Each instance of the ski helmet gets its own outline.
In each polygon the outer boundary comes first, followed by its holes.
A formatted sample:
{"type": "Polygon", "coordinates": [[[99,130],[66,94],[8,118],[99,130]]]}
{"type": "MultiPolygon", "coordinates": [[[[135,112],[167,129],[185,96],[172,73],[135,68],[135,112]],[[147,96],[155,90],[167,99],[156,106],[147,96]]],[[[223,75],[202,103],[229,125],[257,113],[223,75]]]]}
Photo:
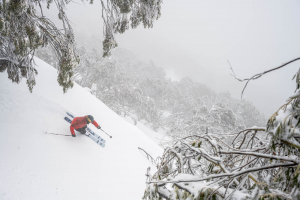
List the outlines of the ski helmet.
{"type": "Polygon", "coordinates": [[[93,116],[89,115],[87,115],[86,118],[88,122],[92,123],[94,120],[93,116]]]}

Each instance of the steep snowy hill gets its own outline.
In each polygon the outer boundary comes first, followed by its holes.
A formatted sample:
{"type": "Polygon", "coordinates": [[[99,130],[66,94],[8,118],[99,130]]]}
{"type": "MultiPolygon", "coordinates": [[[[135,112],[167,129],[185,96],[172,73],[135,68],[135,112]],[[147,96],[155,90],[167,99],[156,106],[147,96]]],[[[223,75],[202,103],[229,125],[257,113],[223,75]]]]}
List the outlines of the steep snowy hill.
{"type": "Polygon", "coordinates": [[[46,199],[77,200],[88,199],[117,200],[121,199],[128,200],[137,200],[142,198],[145,187],[145,176],[146,168],[151,164],[138,149],[140,146],[155,157],[162,154],[162,149],[140,130],[120,117],[87,91],[76,84],[73,88],[64,95],[56,80],[58,71],[42,61],[36,58],[39,69],[39,73],[37,77],[37,84],[31,94],[28,89],[24,78],[20,84],[13,84],[7,77],[7,73],[0,73],[0,199],[25,200],[46,199]],[[43,132],[66,134],[70,134],[69,124],[63,119],[67,110],[78,116],[92,115],[105,131],[114,136],[111,140],[105,134],[90,125],[90,128],[107,140],[105,148],[100,147],[89,138],[77,132],[77,138],[47,134],[43,132]]]}

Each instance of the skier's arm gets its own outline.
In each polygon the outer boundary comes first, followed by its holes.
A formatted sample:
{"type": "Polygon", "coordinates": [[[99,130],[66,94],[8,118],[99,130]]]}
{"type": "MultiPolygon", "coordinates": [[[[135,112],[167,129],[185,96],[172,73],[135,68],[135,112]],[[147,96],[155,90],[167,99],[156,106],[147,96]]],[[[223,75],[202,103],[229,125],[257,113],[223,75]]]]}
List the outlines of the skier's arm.
{"type": "Polygon", "coordinates": [[[71,134],[74,135],[75,135],[74,127],[71,125],[70,128],[71,134]]]}
{"type": "Polygon", "coordinates": [[[92,122],[93,125],[99,129],[101,128],[95,120],[92,122]]]}

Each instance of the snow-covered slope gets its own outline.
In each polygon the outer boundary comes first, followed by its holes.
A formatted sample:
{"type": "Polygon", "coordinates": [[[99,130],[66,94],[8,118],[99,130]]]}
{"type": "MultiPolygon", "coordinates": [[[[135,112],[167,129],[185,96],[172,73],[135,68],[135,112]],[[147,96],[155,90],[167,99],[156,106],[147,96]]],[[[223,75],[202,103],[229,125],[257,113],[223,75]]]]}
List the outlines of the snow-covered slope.
{"type": "Polygon", "coordinates": [[[0,73],[0,199],[27,200],[49,199],[74,200],[78,199],[99,200],[137,200],[142,198],[145,187],[145,174],[147,167],[151,165],[142,152],[138,151],[138,147],[143,148],[155,157],[162,154],[162,149],[141,131],[133,125],[127,122],[112,111],[105,105],[86,90],[76,84],[73,88],[64,95],[56,80],[58,71],[42,61],[36,58],[39,73],[37,77],[37,84],[31,94],[28,89],[24,78],[21,84],[13,84],[7,77],[7,73],[0,73]],[[104,149],[88,138],[78,132],[76,138],[47,134],[43,132],[70,134],[69,125],[63,118],[68,110],[77,116],[92,115],[105,131],[114,136],[111,140],[103,133],[90,125],[90,127],[107,141],[104,149]]]}

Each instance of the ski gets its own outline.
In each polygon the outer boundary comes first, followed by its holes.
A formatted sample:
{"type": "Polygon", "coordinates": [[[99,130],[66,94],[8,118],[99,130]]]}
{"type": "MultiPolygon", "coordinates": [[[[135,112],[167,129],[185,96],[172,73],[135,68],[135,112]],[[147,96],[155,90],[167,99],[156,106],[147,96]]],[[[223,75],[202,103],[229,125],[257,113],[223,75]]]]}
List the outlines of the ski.
{"type": "MultiPolygon", "coordinates": [[[[106,141],[101,137],[97,134],[87,127],[87,129],[86,130],[90,133],[97,139],[98,139],[102,142],[105,143],[106,141]]],[[[73,115],[67,112],[66,112],[68,116],[69,116],[73,118],[75,118],[73,115]]]]}
{"type": "MultiPolygon", "coordinates": [[[[92,140],[98,144],[103,147],[105,147],[105,143],[100,140],[96,138],[90,133],[91,134],[84,134],[87,136],[92,139],[92,140]]],[[[73,121],[67,117],[63,118],[68,122],[70,123],[73,121]]]]}

